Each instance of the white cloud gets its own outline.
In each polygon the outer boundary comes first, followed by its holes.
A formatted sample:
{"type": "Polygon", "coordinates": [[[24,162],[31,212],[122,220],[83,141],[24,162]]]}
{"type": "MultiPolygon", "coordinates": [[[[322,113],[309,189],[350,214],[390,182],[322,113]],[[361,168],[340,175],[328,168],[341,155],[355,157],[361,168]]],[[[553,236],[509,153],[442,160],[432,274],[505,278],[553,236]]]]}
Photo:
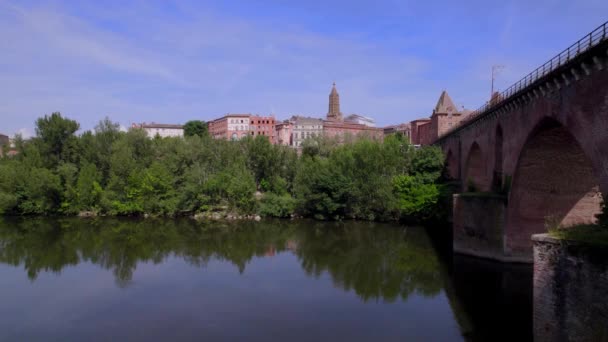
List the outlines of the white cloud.
{"type": "Polygon", "coordinates": [[[33,137],[34,135],[32,131],[28,128],[21,128],[15,133],[21,135],[22,138],[24,139],[28,139],[33,137]]]}

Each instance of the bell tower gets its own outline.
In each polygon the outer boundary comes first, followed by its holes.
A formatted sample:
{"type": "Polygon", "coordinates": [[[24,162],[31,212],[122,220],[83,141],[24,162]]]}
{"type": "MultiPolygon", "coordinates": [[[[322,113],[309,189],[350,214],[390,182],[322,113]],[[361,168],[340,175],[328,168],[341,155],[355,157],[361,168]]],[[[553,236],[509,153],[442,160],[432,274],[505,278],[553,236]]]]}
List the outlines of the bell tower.
{"type": "Polygon", "coordinates": [[[334,81],[329,97],[329,107],[327,115],[327,119],[329,120],[338,121],[342,121],[342,114],[340,111],[340,106],[339,95],[336,89],[336,86],[334,81]]]}

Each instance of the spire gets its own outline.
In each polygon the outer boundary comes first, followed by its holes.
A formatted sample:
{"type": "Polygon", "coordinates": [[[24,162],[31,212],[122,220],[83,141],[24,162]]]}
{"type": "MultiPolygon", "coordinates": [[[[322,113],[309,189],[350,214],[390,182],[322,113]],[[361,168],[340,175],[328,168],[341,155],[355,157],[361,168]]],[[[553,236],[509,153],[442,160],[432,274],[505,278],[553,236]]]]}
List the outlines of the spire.
{"type": "Polygon", "coordinates": [[[434,110],[434,113],[442,113],[440,114],[452,113],[457,112],[457,108],[448,94],[445,90],[443,90],[438,101],[436,106],[434,110]]]}
{"type": "Polygon", "coordinates": [[[329,107],[327,115],[327,119],[329,120],[342,121],[342,113],[340,112],[340,108],[339,95],[337,91],[335,82],[333,82],[333,84],[329,97],[329,107]]]}

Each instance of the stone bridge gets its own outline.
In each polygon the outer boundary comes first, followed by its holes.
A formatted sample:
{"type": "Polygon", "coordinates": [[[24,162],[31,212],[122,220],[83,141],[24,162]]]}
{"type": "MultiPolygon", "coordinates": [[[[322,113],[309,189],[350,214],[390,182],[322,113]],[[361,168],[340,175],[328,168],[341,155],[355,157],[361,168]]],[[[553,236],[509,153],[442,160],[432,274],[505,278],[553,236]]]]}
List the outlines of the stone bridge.
{"type": "Polygon", "coordinates": [[[532,262],[532,246],[531,235],[544,232],[551,227],[562,227],[595,222],[602,200],[608,193],[608,25],[606,23],[521,80],[501,94],[494,96],[490,102],[433,143],[443,148],[449,175],[460,183],[462,193],[454,195],[453,212],[454,238],[454,251],[506,261],[532,262]]]}

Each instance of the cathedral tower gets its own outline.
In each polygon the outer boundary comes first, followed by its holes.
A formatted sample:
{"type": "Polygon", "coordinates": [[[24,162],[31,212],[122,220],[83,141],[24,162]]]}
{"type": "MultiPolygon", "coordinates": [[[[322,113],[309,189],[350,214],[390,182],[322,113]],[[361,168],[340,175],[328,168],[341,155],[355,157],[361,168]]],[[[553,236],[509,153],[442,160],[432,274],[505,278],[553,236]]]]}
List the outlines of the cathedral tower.
{"type": "Polygon", "coordinates": [[[342,113],[340,112],[340,108],[339,95],[336,89],[335,83],[334,81],[332,89],[329,96],[329,109],[327,115],[327,119],[329,120],[338,121],[342,121],[342,113]]]}

